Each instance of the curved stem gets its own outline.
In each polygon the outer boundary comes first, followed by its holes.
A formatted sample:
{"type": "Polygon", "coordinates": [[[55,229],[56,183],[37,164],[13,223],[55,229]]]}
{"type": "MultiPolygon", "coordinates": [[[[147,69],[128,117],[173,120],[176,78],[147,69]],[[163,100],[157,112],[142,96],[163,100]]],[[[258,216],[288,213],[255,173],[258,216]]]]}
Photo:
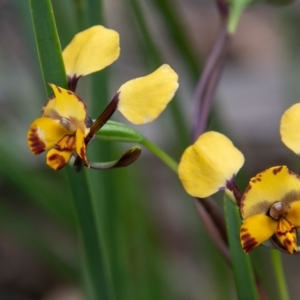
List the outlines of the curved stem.
{"type": "Polygon", "coordinates": [[[216,88],[222,69],[224,62],[224,58],[227,51],[230,40],[230,36],[227,31],[225,23],[223,23],[218,35],[216,42],[210,55],[197,85],[194,98],[195,114],[194,120],[193,139],[194,140],[206,130],[207,124],[211,109],[213,97],[215,92],[216,88]]]}
{"type": "Polygon", "coordinates": [[[277,250],[272,250],[271,253],[271,260],[273,265],[274,271],[275,276],[279,294],[279,298],[282,300],[290,300],[289,295],[284,274],[284,272],[281,259],[281,253],[277,250]]]}
{"type": "Polygon", "coordinates": [[[159,158],[171,169],[176,173],[177,173],[178,165],[176,161],[167,154],[160,148],[154,144],[149,140],[145,138],[139,143],[144,146],[153,153],[159,158]]]}

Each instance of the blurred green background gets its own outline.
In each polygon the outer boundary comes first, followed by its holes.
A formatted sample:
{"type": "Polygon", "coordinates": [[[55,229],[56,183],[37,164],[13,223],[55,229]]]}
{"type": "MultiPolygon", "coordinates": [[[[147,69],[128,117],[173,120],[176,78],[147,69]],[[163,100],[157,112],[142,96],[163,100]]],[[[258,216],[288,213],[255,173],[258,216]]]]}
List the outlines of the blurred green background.
{"type": "MultiPolygon", "coordinates": [[[[79,285],[80,275],[79,246],[68,180],[64,171],[54,172],[45,165],[45,155],[33,156],[27,146],[26,135],[30,123],[40,115],[41,105],[46,99],[36,48],[28,0],[0,0],[0,135],[0,299],[26,300],[37,299],[53,300],[68,299],[84,299],[79,285]]],[[[176,175],[146,149],[143,150],[141,158],[128,168],[103,172],[103,180],[99,185],[99,200],[109,204],[105,211],[99,211],[109,232],[105,237],[108,242],[108,262],[111,266],[112,279],[116,292],[116,299],[196,299],[236,299],[232,273],[206,232],[196,212],[192,199],[186,195],[176,175]]],[[[298,101],[300,92],[300,46],[299,42],[300,4],[296,1],[288,6],[253,5],[244,15],[232,44],[216,95],[214,118],[218,120],[218,129],[227,134],[246,156],[245,173],[249,177],[272,165],[287,164],[291,169],[298,170],[298,164],[293,156],[281,143],[278,129],[281,115],[288,106],[298,101]]],[[[121,57],[108,69],[109,75],[108,99],[102,97],[103,92],[99,88],[99,102],[103,107],[109,102],[120,85],[130,79],[148,74],[165,62],[169,64],[179,73],[180,87],[172,105],[152,124],[136,128],[178,161],[182,152],[190,144],[193,109],[191,100],[203,65],[213,45],[219,26],[219,18],[215,2],[210,0],[107,0],[103,2],[105,25],[119,32],[121,41],[121,57]]],[[[53,8],[63,49],[82,26],[77,14],[79,6],[85,1],[73,0],[52,0],[53,8]]],[[[272,293],[272,278],[267,248],[261,247],[253,252],[258,274],[263,277],[272,300],[280,298],[272,293]]],[[[297,266],[300,257],[283,255],[291,299],[296,299],[299,292],[298,284],[300,273],[297,266]]],[[[91,76],[80,80],[77,92],[89,104],[91,76]]],[[[110,154],[119,157],[128,145],[114,144],[110,154]]],[[[101,111],[89,110],[90,117],[96,118],[101,111]]],[[[127,123],[118,113],[111,119],[127,123]]],[[[106,153],[101,153],[96,159],[104,162],[106,153]]]]}

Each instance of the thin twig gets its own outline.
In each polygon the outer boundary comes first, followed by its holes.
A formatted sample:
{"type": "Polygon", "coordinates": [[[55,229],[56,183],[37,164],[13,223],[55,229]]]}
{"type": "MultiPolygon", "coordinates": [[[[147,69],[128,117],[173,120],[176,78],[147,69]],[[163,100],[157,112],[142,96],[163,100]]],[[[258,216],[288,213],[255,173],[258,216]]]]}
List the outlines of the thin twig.
{"type": "Polygon", "coordinates": [[[194,116],[193,140],[196,140],[206,129],[212,105],[213,96],[214,96],[217,84],[225,61],[225,57],[227,53],[228,46],[231,39],[227,31],[226,25],[222,21],[222,25],[215,44],[206,64],[202,74],[197,85],[194,97],[195,117],[194,116]]]}
{"type": "Polygon", "coordinates": [[[212,239],[219,249],[227,263],[231,266],[231,260],[226,235],[226,226],[225,221],[221,214],[219,207],[217,207],[213,201],[208,201],[211,199],[204,199],[194,198],[194,202],[198,213],[212,239]]]}

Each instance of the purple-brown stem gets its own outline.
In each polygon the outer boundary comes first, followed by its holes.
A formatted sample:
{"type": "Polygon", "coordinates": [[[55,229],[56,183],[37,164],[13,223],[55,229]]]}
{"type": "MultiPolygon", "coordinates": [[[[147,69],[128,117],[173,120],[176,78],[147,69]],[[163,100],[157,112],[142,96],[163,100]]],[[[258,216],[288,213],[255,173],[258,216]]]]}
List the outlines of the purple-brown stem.
{"type": "Polygon", "coordinates": [[[73,91],[74,92],[75,92],[77,85],[78,81],[81,76],[77,77],[75,74],[73,77],[69,77],[68,75],[68,86],[69,90],[73,91]]]}
{"type": "Polygon", "coordinates": [[[105,109],[99,116],[91,126],[89,134],[87,135],[85,141],[87,145],[91,140],[92,140],[94,136],[103,126],[110,118],[117,108],[119,100],[119,93],[117,93],[105,109]]]}
{"type": "Polygon", "coordinates": [[[225,220],[219,208],[215,203],[215,202],[208,198],[204,199],[194,198],[194,202],[198,213],[200,217],[207,229],[212,239],[215,243],[220,251],[223,255],[228,264],[231,264],[230,254],[229,251],[226,230],[226,225],[225,220]]]}
{"type": "Polygon", "coordinates": [[[216,42],[212,51],[208,59],[198,83],[195,93],[194,97],[195,115],[194,119],[193,140],[197,139],[207,128],[208,120],[211,111],[212,103],[215,92],[219,79],[225,60],[226,55],[230,40],[230,36],[227,31],[226,25],[222,21],[222,26],[218,35],[216,42]]]}
{"type": "Polygon", "coordinates": [[[227,189],[228,189],[233,192],[237,205],[240,207],[241,202],[243,194],[242,193],[236,184],[234,180],[234,178],[232,179],[231,180],[226,182],[226,185],[227,189]]]}
{"type": "Polygon", "coordinates": [[[219,13],[222,19],[227,20],[229,13],[229,8],[226,0],[216,0],[217,8],[218,6],[219,13]]]}

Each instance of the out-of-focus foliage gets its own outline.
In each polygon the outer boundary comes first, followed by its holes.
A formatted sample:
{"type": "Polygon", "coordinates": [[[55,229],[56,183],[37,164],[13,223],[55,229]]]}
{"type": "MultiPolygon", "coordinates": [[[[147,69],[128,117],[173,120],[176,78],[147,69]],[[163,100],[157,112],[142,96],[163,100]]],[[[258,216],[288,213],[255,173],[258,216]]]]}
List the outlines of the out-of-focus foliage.
{"type": "MultiPolygon", "coordinates": [[[[78,238],[68,180],[65,172],[54,172],[45,165],[45,156],[32,156],[27,146],[26,135],[29,125],[40,113],[41,107],[47,99],[39,65],[28,1],[20,0],[0,0],[0,173],[0,299],[82,299],[79,283],[80,272],[78,238]]],[[[93,197],[97,200],[97,212],[102,222],[104,238],[107,242],[107,263],[112,265],[111,278],[118,299],[236,299],[232,272],[215,247],[199,219],[191,198],[184,192],[176,175],[144,147],[141,158],[127,169],[101,172],[101,182],[95,177],[92,184],[99,190],[93,197]]],[[[300,47],[298,34],[300,10],[299,3],[295,2],[288,6],[252,5],[242,18],[229,52],[225,69],[218,87],[214,114],[211,119],[211,127],[229,133],[246,158],[245,170],[250,176],[270,166],[288,162],[296,169],[292,157],[279,140],[279,122],[281,114],[291,103],[298,102],[299,89],[300,47]]],[[[169,63],[179,75],[180,87],[176,98],[156,122],[139,130],[177,160],[190,141],[193,114],[192,99],[201,68],[211,50],[219,24],[219,18],[214,0],[166,0],[162,1],[106,0],[103,6],[104,25],[119,32],[121,40],[121,57],[108,71],[107,98],[105,88],[96,89],[99,111],[92,99],[91,85],[94,77],[81,79],[77,92],[90,106],[89,115],[95,119],[111,99],[120,85],[130,79],[148,74],[162,63],[169,63]]],[[[86,1],[52,0],[53,8],[62,47],[66,46],[74,35],[88,23],[80,13],[86,1]]],[[[279,299],[272,289],[272,274],[268,273],[270,262],[269,249],[261,247],[250,255],[272,299],[279,299]]],[[[298,256],[285,256],[286,274],[292,298],[297,296],[299,276],[298,256]]],[[[96,158],[118,157],[128,148],[127,144],[94,141],[100,144],[101,152],[91,150],[96,158]]],[[[240,187],[246,183],[241,178],[240,187]]],[[[292,2],[288,1],[264,1],[269,2],[292,2]]],[[[116,115],[113,120],[122,120],[116,115]]]]}

